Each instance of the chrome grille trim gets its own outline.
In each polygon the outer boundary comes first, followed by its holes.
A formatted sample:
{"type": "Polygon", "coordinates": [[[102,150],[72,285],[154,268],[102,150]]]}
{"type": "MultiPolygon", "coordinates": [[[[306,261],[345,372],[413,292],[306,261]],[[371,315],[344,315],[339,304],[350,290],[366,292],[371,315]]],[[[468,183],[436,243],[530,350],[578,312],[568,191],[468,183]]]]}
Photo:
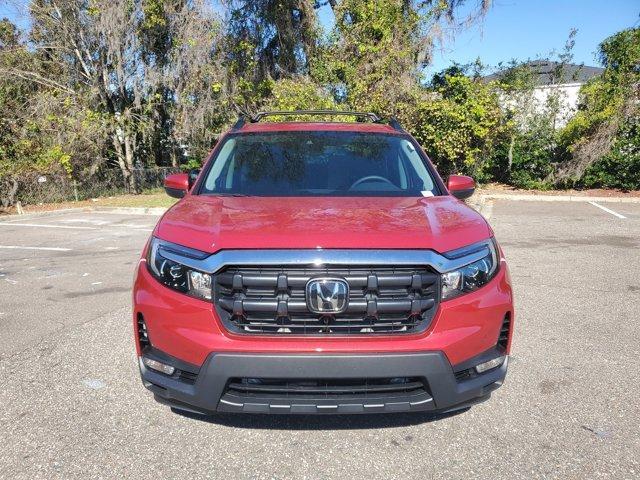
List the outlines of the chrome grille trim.
{"type": "Polygon", "coordinates": [[[218,316],[228,330],[245,334],[333,335],[405,334],[417,333],[427,328],[437,309],[440,295],[440,275],[428,267],[422,266],[401,267],[397,266],[330,266],[306,267],[290,266],[266,267],[259,264],[248,267],[230,266],[215,274],[213,297],[218,316]],[[308,307],[306,286],[310,280],[323,278],[339,278],[347,284],[348,297],[345,309],[333,312],[315,312],[308,307]]]}
{"type": "Polygon", "coordinates": [[[481,259],[490,253],[488,245],[490,238],[472,245],[441,254],[431,250],[408,250],[386,249],[367,250],[359,249],[266,249],[224,250],[203,258],[195,258],[195,254],[179,254],[175,248],[170,248],[176,244],[160,240],[159,247],[164,257],[200,271],[213,274],[227,266],[250,266],[258,264],[265,266],[319,266],[323,265],[350,266],[384,265],[393,266],[404,266],[421,265],[428,266],[440,273],[455,270],[481,259]]]}

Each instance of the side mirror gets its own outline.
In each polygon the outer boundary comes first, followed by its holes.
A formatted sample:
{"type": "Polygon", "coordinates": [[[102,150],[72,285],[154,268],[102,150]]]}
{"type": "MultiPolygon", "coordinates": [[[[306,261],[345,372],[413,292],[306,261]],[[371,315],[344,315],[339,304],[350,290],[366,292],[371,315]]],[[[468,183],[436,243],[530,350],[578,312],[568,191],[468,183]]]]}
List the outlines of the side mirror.
{"type": "Polygon", "coordinates": [[[475,183],[473,179],[468,176],[456,175],[452,175],[448,177],[447,189],[448,188],[450,194],[461,200],[468,198],[474,193],[475,189],[475,183]]]}
{"type": "Polygon", "coordinates": [[[184,173],[177,174],[172,174],[167,176],[164,181],[164,187],[167,194],[172,197],[177,198],[181,198],[185,196],[189,189],[189,178],[188,174],[184,173]]]}

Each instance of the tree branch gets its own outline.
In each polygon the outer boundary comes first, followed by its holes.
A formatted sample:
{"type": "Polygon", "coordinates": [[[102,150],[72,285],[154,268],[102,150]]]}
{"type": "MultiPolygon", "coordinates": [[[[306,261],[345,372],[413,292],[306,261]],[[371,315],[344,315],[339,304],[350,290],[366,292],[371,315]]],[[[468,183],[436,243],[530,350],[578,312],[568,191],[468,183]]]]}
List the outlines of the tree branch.
{"type": "Polygon", "coordinates": [[[0,67],[0,74],[4,74],[14,76],[28,81],[32,81],[46,87],[53,88],[75,95],[76,93],[74,90],[50,79],[48,79],[34,72],[20,70],[13,68],[6,68],[0,67]]]}

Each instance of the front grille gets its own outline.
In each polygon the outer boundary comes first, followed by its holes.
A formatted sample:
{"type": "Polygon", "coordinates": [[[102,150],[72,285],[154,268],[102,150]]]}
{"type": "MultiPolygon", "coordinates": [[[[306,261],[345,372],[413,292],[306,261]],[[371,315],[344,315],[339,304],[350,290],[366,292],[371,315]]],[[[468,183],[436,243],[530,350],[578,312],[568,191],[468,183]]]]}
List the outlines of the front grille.
{"type": "Polygon", "coordinates": [[[215,276],[214,295],[216,309],[225,326],[232,331],[249,334],[293,334],[304,335],[412,333],[426,329],[437,308],[439,297],[439,275],[425,267],[322,267],[315,268],[291,267],[274,268],[248,267],[228,267],[215,276]],[[311,312],[307,305],[305,291],[307,283],[313,278],[333,278],[344,279],[349,285],[348,305],[344,313],[330,314],[320,314],[311,312]]]}

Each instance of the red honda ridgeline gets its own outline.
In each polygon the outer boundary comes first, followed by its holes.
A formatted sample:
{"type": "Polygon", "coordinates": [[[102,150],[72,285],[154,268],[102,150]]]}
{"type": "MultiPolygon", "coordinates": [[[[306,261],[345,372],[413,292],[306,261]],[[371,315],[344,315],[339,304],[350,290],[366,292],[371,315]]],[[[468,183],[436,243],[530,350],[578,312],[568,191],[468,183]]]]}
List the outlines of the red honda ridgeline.
{"type": "Polygon", "coordinates": [[[208,414],[215,412],[283,413],[373,413],[458,410],[487,399],[505,378],[514,317],[510,279],[504,256],[484,218],[460,201],[474,193],[474,181],[468,177],[451,175],[446,186],[417,142],[393,119],[386,125],[374,114],[349,113],[363,121],[355,123],[303,122],[263,122],[264,117],[302,112],[262,112],[246,123],[242,119],[221,139],[198,175],[176,174],[165,179],[167,194],[183,198],[161,218],[141,256],[133,289],[135,338],[142,380],[158,401],[176,410],[208,414]]]}

